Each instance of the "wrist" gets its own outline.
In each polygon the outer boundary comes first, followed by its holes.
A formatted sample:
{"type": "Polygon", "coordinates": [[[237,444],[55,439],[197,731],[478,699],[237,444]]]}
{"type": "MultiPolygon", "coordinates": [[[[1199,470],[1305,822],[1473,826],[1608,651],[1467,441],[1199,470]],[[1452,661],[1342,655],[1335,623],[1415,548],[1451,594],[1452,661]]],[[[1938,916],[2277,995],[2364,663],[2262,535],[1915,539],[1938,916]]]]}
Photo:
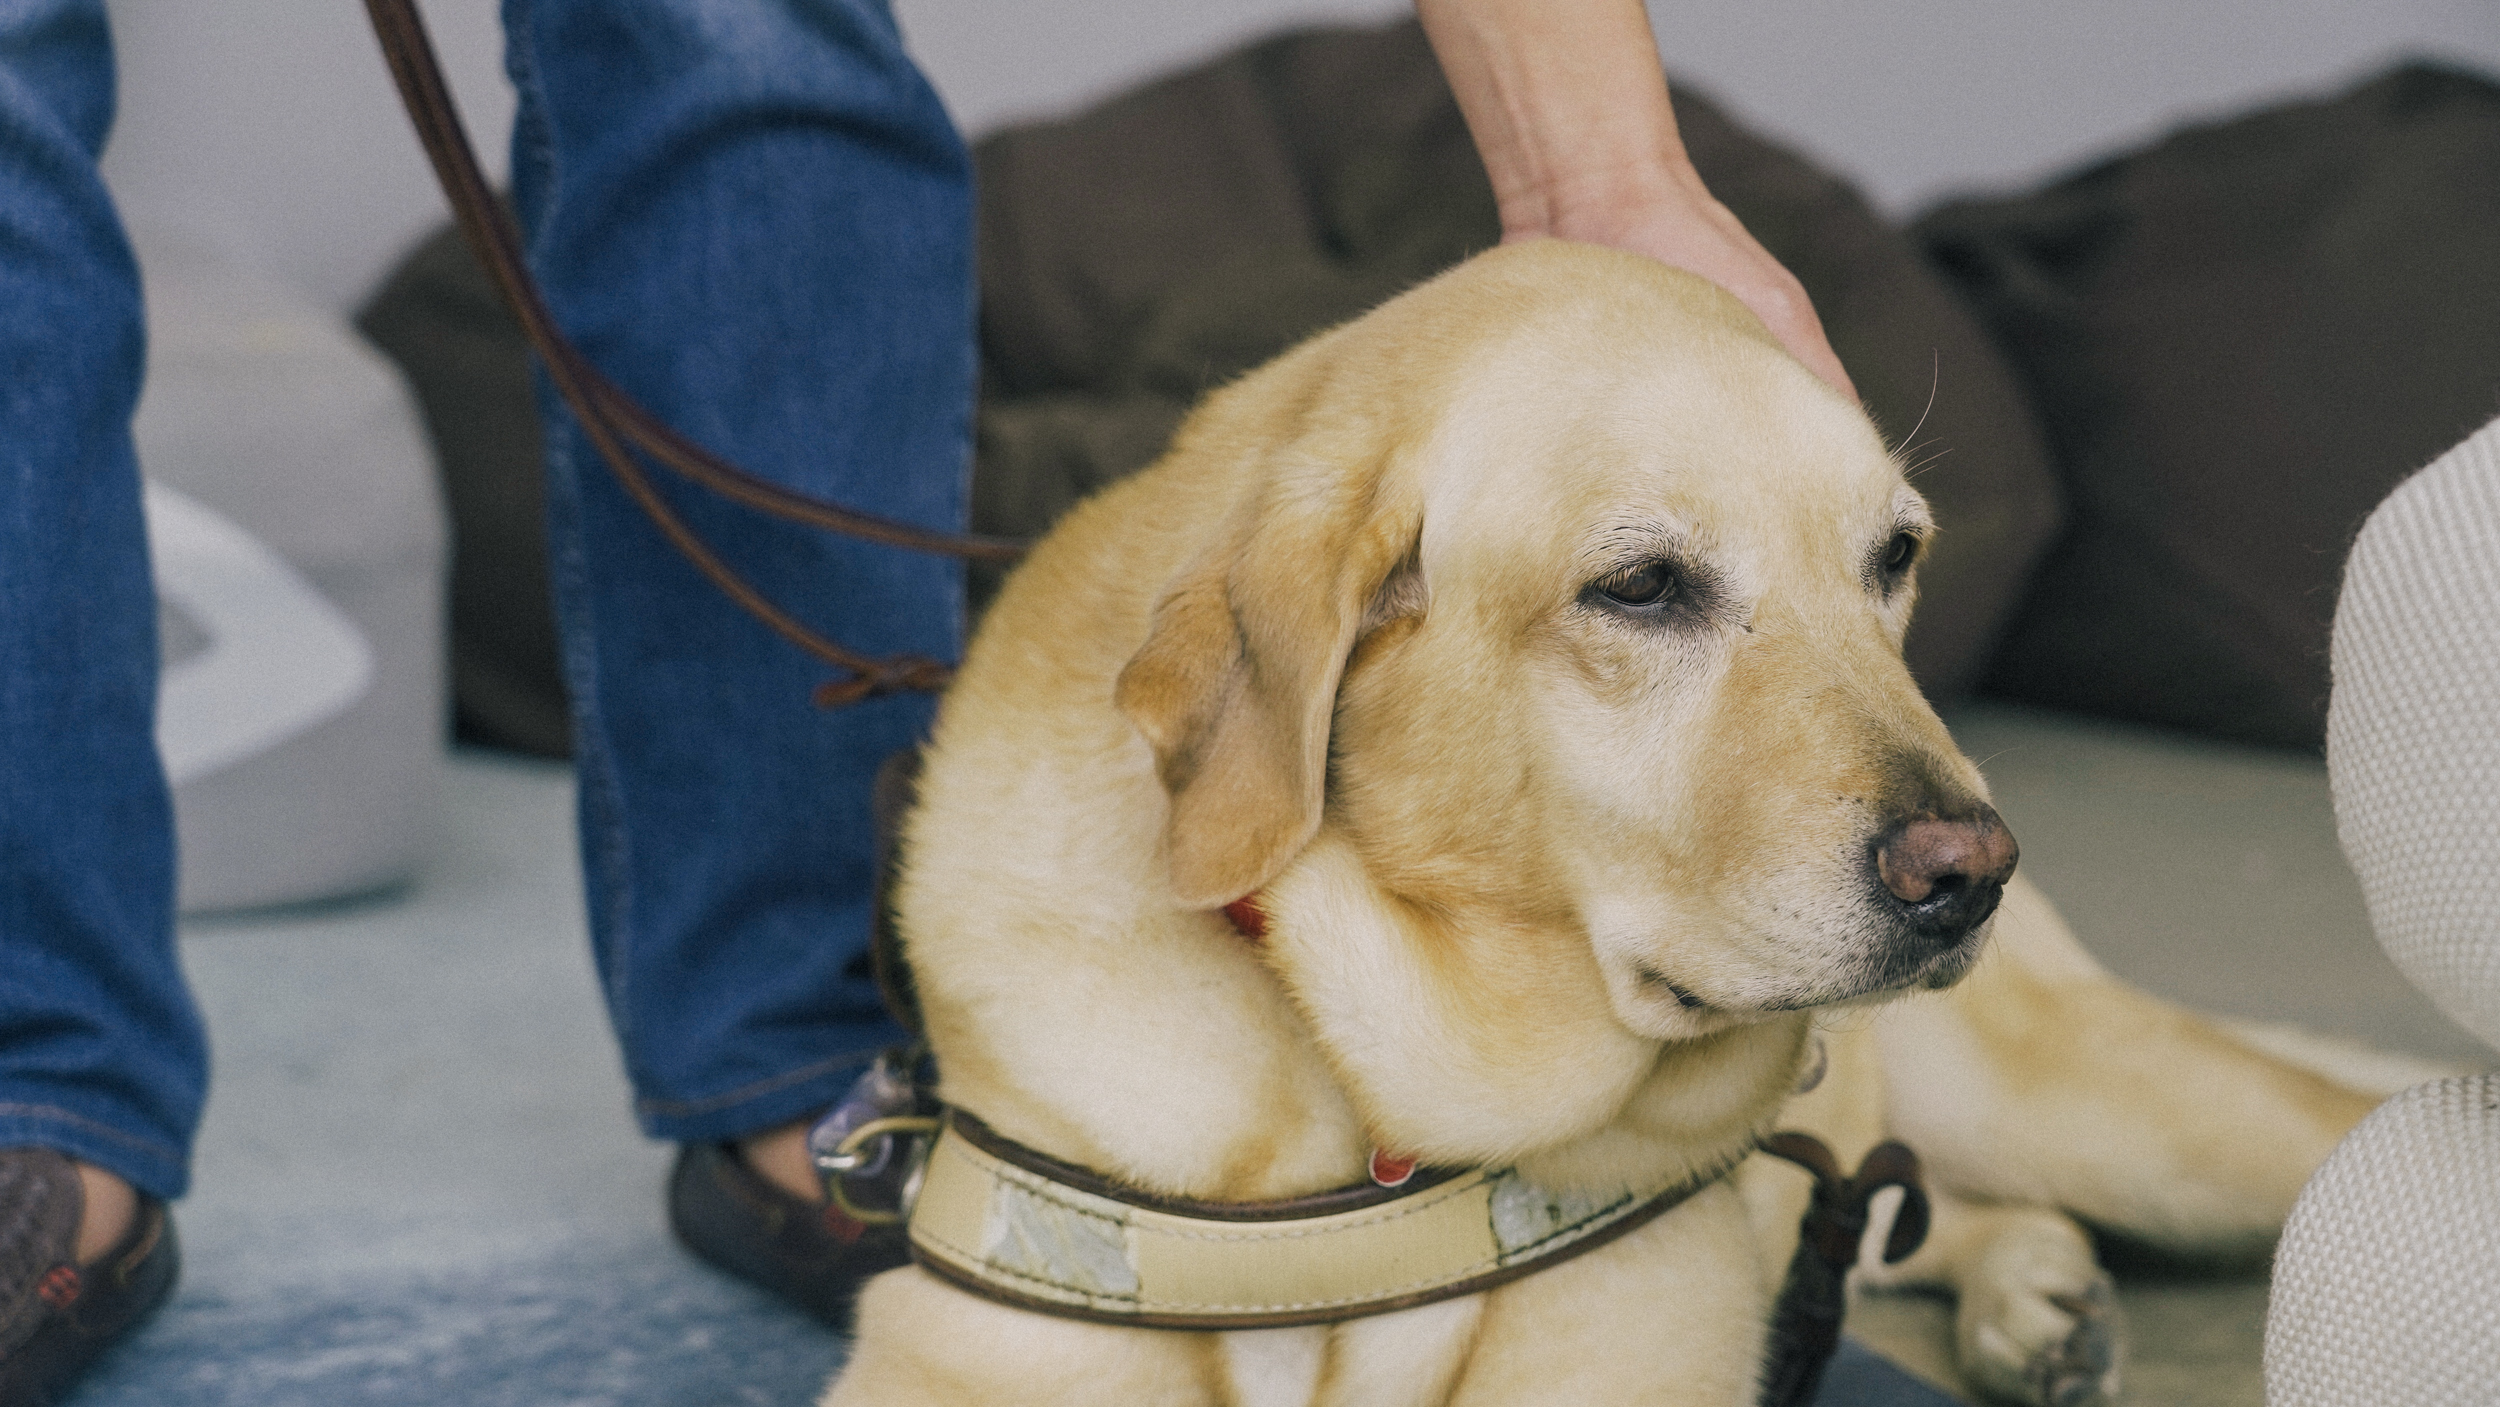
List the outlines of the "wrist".
{"type": "Polygon", "coordinates": [[[1505,241],[1549,237],[1596,243],[1616,243],[1633,229],[1657,220],[1662,214],[1704,222],[1713,222],[1719,208],[1678,144],[1669,150],[1652,149],[1603,160],[1583,157],[1565,166],[1548,167],[1542,180],[1496,192],[1505,241]]]}

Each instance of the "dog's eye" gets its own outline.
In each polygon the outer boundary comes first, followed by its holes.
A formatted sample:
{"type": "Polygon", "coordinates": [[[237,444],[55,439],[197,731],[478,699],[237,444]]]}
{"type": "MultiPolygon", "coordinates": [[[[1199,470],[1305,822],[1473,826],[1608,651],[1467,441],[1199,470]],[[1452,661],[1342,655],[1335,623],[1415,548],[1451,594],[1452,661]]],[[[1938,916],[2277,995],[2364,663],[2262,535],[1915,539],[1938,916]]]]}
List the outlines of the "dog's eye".
{"type": "Polygon", "coordinates": [[[1631,569],[1598,583],[1598,592],[1610,600],[1621,605],[1638,607],[1654,605],[1674,595],[1678,584],[1675,574],[1664,564],[1652,562],[1631,569]]]}
{"type": "Polygon", "coordinates": [[[1917,556],[1920,548],[1920,540],[1913,534],[1905,531],[1896,533],[1886,546],[1879,562],[1881,571],[1887,576],[1897,576],[1908,568],[1917,556]]]}

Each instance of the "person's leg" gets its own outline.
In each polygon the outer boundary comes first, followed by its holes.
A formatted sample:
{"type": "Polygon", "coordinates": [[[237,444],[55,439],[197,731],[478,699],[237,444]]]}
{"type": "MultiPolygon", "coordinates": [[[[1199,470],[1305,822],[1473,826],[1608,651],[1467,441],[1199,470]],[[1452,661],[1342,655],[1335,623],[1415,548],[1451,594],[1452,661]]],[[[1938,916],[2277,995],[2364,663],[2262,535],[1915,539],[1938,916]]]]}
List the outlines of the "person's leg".
{"type": "Polygon", "coordinates": [[[0,1057],[0,1147],[46,1146],[108,1171],[160,1199],[181,1194],[206,1082],[204,1038],[176,961],[172,934],[173,847],[168,793],[154,746],[156,624],[130,430],[143,354],[138,272],[95,166],[113,110],[113,69],[102,0],[0,0],[0,740],[0,1057]]]}
{"type": "MultiPolygon", "coordinates": [[[[964,511],[973,351],[968,163],[960,142],[877,0],[505,0],[510,68],[522,99],[514,142],[516,199],[553,312],[596,364],[684,434],[758,473],[800,490],[935,526],[957,526],[964,511]]],[[[623,495],[565,412],[550,406],[551,555],[574,707],[586,879],[598,966],[646,1132],[676,1141],[733,1140],[826,1108],[896,1028],[884,1017],[864,958],[871,894],[870,784],[881,759],[915,740],[930,712],[925,698],[890,698],[827,714],[808,703],[827,670],[742,613],[684,562],[623,495]]],[[[954,656],[961,602],[958,565],[774,521],[669,482],[684,517],[771,598],[857,649],[954,656]]]]}
{"type": "Polygon", "coordinates": [[[153,740],[156,670],[155,617],[130,425],[143,363],[138,272],[95,167],[114,104],[112,60],[102,0],[0,0],[0,1401],[46,1401],[169,1294],[175,1273],[174,1239],[160,1201],[182,1193],[206,1082],[205,1042],[174,953],[171,804],[153,740]]]}

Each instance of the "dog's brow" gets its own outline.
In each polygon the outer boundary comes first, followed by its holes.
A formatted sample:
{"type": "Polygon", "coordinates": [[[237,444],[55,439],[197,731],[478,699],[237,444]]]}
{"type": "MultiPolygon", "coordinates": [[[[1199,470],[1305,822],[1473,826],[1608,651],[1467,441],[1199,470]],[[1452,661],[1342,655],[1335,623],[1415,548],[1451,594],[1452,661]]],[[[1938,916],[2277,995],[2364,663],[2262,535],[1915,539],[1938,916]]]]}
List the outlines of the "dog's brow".
{"type": "Polygon", "coordinates": [[[1688,556],[1696,549],[1693,534],[1683,526],[1651,519],[1626,519],[1605,525],[1594,534],[1582,552],[1583,560],[1593,568],[1618,566],[1638,556],[1688,556]]]}
{"type": "Polygon", "coordinates": [[[1923,537],[1934,531],[1935,523],[1932,513],[1924,498],[1912,491],[1905,489],[1895,497],[1893,505],[1893,530],[1910,532],[1923,537]]]}

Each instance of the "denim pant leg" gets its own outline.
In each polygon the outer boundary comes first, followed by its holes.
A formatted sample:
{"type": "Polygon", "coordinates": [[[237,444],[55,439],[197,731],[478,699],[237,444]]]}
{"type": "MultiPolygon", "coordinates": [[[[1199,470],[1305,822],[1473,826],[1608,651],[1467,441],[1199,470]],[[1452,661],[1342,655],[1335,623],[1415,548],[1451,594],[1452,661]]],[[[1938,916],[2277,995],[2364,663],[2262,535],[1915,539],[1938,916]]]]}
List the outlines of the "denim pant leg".
{"type": "MultiPolygon", "coordinates": [[[[942,107],[911,64],[881,0],[505,0],[509,67],[521,96],[513,170],[530,256],[558,319],[609,376],[693,440],[787,486],[933,526],[959,526],[965,510],[973,347],[968,159],[942,107]]],[[[882,1014],[865,959],[872,875],[868,799],[875,767],[926,728],[928,701],[894,697],[827,714],[808,695],[830,672],[741,612],[680,558],[617,487],[576,426],[541,386],[549,416],[550,540],[580,776],[580,823],[596,960],[646,1132],[679,1140],[736,1137],[808,1113],[836,1099],[863,1055],[899,1035],[882,1014]]],[[[856,649],[955,657],[961,609],[960,566],[772,520],[671,481],[663,485],[688,522],[772,599],[856,649]]]]}
{"type": "Polygon", "coordinates": [[[114,74],[102,0],[0,0],[0,1146],[47,1145],[115,1171],[145,1191],[171,1198],[182,1191],[207,1079],[204,1038],[176,960],[172,936],[173,860],[169,797],[153,741],[156,671],[155,616],[130,428],[144,358],[138,272],[95,166],[112,115],[114,74]]]}

